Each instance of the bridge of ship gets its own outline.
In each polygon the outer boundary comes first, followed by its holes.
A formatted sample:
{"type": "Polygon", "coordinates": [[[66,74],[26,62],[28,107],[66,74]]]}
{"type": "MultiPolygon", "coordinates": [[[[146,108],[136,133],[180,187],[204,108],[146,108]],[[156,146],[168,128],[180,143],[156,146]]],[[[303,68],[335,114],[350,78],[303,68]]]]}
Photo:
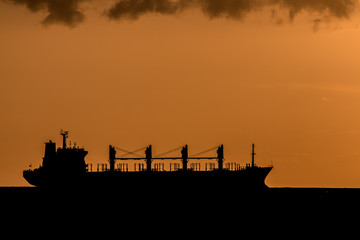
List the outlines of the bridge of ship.
{"type": "Polygon", "coordinates": [[[191,156],[188,153],[188,147],[187,145],[153,156],[152,151],[152,145],[131,151],[109,145],[109,162],[110,168],[108,169],[106,164],[98,164],[96,169],[92,169],[92,165],[90,163],[87,170],[92,171],[106,171],[115,172],[119,171],[123,172],[132,171],[197,171],[230,170],[235,171],[245,168],[238,163],[232,162],[226,163],[224,167],[224,150],[223,145],[217,146],[198,153],[191,156]],[[169,157],[164,155],[180,150],[181,148],[181,156],[169,157]],[[216,156],[198,156],[217,149],[216,156]],[[141,151],[145,149],[145,156],[138,155],[137,152],[141,151]],[[117,150],[125,153],[121,156],[117,157],[117,150]],[[130,160],[134,164],[132,170],[129,166],[130,160]],[[164,160],[170,161],[170,164],[165,164],[164,160]],[[204,162],[204,160],[215,160],[211,162],[204,162]],[[135,157],[129,157],[129,155],[135,155],[135,157]],[[180,160],[180,162],[175,160],[180,160]]]}

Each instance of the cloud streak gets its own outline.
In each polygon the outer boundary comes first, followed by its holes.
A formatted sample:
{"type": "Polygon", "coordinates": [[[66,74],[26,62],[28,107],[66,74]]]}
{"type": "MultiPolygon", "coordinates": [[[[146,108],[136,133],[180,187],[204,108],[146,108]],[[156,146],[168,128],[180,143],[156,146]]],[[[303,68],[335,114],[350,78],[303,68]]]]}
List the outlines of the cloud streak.
{"type": "MultiPolygon", "coordinates": [[[[272,15],[278,17],[277,23],[281,23],[284,12],[288,15],[284,16],[291,21],[299,14],[303,12],[315,13],[319,16],[313,20],[314,25],[314,29],[317,29],[323,18],[336,18],[340,19],[349,18],[354,12],[359,0],[114,0],[111,7],[103,11],[103,15],[112,20],[117,20],[128,19],[135,20],[147,14],[175,15],[191,9],[199,9],[206,16],[211,19],[220,18],[229,18],[239,20],[243,19],[249,13],[266,8],[272,9],[272,15]]],[[[1,0],[18,5],[24,5],[30,10],[34,12],[44,10],[49,13],[42,22],[45,25],[56,23],[64,24],[72,28],[85,20],[85,15],[79,6],[84,2],[99,3],[97,0],[1,0]]]]}

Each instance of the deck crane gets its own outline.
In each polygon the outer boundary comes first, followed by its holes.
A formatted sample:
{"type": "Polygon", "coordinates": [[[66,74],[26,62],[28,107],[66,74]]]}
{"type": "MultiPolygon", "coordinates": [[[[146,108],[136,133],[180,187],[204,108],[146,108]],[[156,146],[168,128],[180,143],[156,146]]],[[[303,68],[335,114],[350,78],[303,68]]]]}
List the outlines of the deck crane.
{"type": "MultiPolygon", "coordinates": [[[[134,153],[135,151],[131,152],[120,148],[109,145],[109,152],[110,172],[115,172],[115,160],[145,160],[146,164],[146,171],[151,172],[152,170],[151,164],[153,160],[182,160],[182,171],[188,171],[188,160],[214,159],[218,159],[218,170],[222,171],[223,169],[224,154],[223,149],[223,145],[216,147],[211,148],[201,152],[189,157],[188,150],[188,145],[183,146],[181,149],[181,156],[173,157],[158,157],[161,155],[165,155],[176,150],[178,150],[181,148],[177,148],[158,155],[155,157],[152,156],[152,145],[147,146],[145,150],[145,157],[142,157],[134,153]],[[140,157],[116,157],[116,152],[115,148],[127,153],[128,154],[134,154],[140,157]],[[201,157],[197,156],[213,150],[217,148],[217,156],[205,157],[201,157]]],[[[140,150],[145,148],[141,148],[140,150]]]]}

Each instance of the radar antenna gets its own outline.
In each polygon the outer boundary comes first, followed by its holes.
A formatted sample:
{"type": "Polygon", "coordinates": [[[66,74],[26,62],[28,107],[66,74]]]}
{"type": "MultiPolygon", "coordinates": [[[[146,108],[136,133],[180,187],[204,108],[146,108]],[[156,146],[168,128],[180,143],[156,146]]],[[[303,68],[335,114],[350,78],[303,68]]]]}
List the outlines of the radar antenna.
{"type": "Polygon", "coordinates": [[[66,144],[67,146],[66,142],[66,138],[68,138],[68,135],[69,131],[63,131],[61,128],[60,135],[64,136],[63,137],[63,149],[66,149],[66,144]]]}

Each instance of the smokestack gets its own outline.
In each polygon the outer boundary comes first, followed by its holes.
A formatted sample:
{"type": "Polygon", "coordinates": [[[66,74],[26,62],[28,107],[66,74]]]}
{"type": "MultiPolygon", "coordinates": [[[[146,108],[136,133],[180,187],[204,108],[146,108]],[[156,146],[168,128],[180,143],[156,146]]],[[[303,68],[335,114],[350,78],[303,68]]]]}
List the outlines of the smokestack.
{"type": "Polygon", "coordinates": [[[55,162],[54,161],[56,157],[56,143],[55,143],[50,140],[48,141],[50,142],[46,142],[45,145],[45,153],[43,159],[43,166],[44,168],[48,168],[52,166],[55,162]]]}

